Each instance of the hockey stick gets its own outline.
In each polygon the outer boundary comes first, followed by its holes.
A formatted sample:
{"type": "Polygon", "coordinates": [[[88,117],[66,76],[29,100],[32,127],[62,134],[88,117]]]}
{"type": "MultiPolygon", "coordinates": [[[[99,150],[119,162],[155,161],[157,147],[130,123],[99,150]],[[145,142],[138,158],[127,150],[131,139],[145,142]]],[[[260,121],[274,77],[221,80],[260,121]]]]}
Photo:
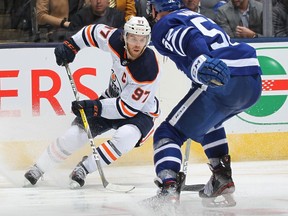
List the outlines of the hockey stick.
{"type": "MultiPolygon", "coordinates": [[[[113,184],[107,181],[104,174],[100,161],[99,156],[96,149],[94,141],[87,119],[86,115],[83,109],[80,109],[81,118],[89,140],[90,145],[92,149],[92,153],[98,169],[104,188],[105,188],[112,191],[123,192],[128,192],[134,189],[135,187],[136,186],[123,185],[119,185],[113,184]]],[[[71,71],[68,64],[65,64],[65,68],[75,97],[76,101],[79,101],[79,94],[75,84],[74,79],[71,73],[71,71]]]]}
{"type": "Polygon", "coordinates": [[[199,184],[187,185],[185,184],[186,180],[187,171],[189,159],[191,143],[191,139],[188,139],[186,143],[185,153],[182,168],[182,172],[184,176],[184,179],[181,187],[181,191],[199,191],[206,185],[204,184],[199,184]]]}

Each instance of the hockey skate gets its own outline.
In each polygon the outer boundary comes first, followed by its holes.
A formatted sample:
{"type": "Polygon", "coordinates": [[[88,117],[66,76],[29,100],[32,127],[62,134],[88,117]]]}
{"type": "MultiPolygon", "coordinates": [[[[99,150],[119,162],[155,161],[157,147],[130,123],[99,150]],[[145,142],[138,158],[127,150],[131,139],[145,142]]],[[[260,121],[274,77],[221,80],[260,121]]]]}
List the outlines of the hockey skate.
{"type": "Polygon", "coordinates": [[[184,175],[179,175],[178,173],[176,180],[171,180],[164,183],[158,178],[153,182],[159,187],[159,189],[156,196],[154,196],[143,201],[142,202],[141,204],[145,206],[150,208],[159,215],[177,215],[177,209],[180,203],[180,198],[181,186],[184,179],[184,175]]]}
{"type": "Polygon", "coordinates": [[[88,156],[84,156],[80,162],[77,165],[72,172],[69,177],[70,177],[71,181],[70,182],[70,188],[72,189],[76,189],[82,187],[85,183],[85,179],[87,174],[89,173],[85,167],[82,162],[88,158],[88,156]]]}
{"type": "Polygon", "coordinates": [[[24,175],[24,177],[29,181],[25,181],[24,183],[24,186],[35,185],[40,178],[41,177],[42,177],[44,173],[36,164],[32,166],[30,170],[27,171],[24,175]]]}
{"type": "Polygon", "coordinates": [[[209,164],[208,164],[211,171],[212,171],[212,175],[210,179],[203,189],[199,191],[199,196],[204,199],[202,199],[202,202],[203,206],[208,207],[231,207],[236,205],[236,203],[232,195],[232,194],[235,190],[234,181],[233,183],[232,174],[230,163],[231,163],[230,156],[226,155],[221,158],[220,159],[220,164],[215,167],[213,167],[209,164]]]}

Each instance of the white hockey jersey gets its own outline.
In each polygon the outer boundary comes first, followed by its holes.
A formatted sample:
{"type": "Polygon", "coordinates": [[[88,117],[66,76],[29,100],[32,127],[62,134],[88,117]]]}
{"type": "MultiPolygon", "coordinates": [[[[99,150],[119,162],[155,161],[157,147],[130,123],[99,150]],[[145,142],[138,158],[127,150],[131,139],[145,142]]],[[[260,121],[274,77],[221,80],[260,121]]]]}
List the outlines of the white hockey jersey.
{"type": "Polygon", "coordinates": [[[101,93],[104,99],[101,99],[102,107],[102,112],[101,116],[108,119],[119,119],[130,118],[141,112],[153,117],[158,117],[160,112],[159,107],[159,102],[155,96],[160,78],[160,68],[155,54],[153,50],[147,47],[141,56],[135,60],[129,61],[124,45],[125,45],[122,35],[123,35],[123,30],[110,27],[102,24],[90,25],[85,27],[72,37],[81,50],[86,47],[96,47],[111,54],[113,62],[109,85],[105,92],[101,93]]]}

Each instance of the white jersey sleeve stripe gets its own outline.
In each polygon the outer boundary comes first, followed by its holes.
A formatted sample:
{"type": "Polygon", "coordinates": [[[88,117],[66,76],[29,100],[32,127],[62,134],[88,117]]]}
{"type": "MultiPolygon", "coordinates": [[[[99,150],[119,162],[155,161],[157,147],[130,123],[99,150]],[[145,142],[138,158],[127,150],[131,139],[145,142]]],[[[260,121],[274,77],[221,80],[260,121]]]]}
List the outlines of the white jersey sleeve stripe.
{"type": "Polygon", "coordinates": [[[91,31],[95,28],[91,28],[95,25],[89,25],[86,29],[85,33],[85,37],[86,37],[90,45],[91,46],[95,47],[97,46],[95,42],[97,41],[93,40],[92,35],[92,33],[94,31],[91,31]]]}
{"type": "Polygon", "coordinates": [[[80,48],[81,49],[85,48],[89,46],[88,42],[85,37],[85,32],[87,27],[86,26],[82,28],[79,32],[72,36],[72,37],[75,42],[80,48]]]}
{"type": "Polygon", "coordinates": [[[126,107],[125,103],[120,99],[117,101],[119,105],[118,107],[120,108],[119,113],[120,113],[124,116],[128,117],[129,118],[133,117],[139,112],[135,112],[132,110],[127,106],[126,107]]]}

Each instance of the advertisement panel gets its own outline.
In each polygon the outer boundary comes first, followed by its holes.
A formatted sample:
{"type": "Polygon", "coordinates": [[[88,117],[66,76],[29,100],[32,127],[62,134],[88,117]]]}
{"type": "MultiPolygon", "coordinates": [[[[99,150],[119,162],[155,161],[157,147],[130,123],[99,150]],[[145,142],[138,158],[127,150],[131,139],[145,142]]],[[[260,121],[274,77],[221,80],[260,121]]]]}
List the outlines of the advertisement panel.
{"type": "Polygon", "coordinates": [[[288,102],[287,98],[288,92],[288,73],[287,75],[288,63],[285,57],[288,52],[288,48],[287,44],[274,44],[273,46],[264,44],[257,44],[256,48],[260,65],[263,73],[262,78],[262,87],[263,91],[260,100],[251,108],[238,116],[239,119],[247,123],[253,127],[255,132],[255,127],[258,128],[257,131],[262,132],[274,132],[287,131],[288,121],[288,117],[287,113],[288,109],[288,102]]]}
{"type": "MultiPolygon", "coordinates": [[[[31,48],[10,48],[0,49],[0,56],[2,60],[0,67],[0,127],[1,135],[0,139],[1,145],[9,146],[17,144],[30,147],[36,143],[36,145],[46,145],[62,133],[70,124],[74,117],[70,110],[71,101],[75,99],[64,67],[58,66],[55,61],[54,48],[29,47],[31,48]]],[[[279,159],[288,158],[287,141],[288,135],[288,102],[287,98],[288,92],[288,63],[286,59],[288,52],[288,42],[280,43],[258,43],[252,44],[257,50],[261,67],[263,71],[263,93],[260,99],[253,107],[233,118],[225,123],[231,150],[237,156],[240,151],[245,151],[245,158],[236,156],[240,159],[260,157],[263,152],[255,153],[255,148],[261,147],[266,152],[263,157],[274,159],[278,154],[279,159]],[[271,150],[270,141],[275,145],[271,150]],[[273,157],[268,157],[267,154],[273,154],[273,157]],[[280,156],[277,152],[281,149],[280,156]]],[[[82,99],[91,98],[97,98],[107,87],[110,74],[111,59],[109,54],[94,48],[86,48],[78,53],[74,61],[70,65],[78,89],[82,99]]],[[[163,57],[158,55],[163,74],[157,95],[161,104],[162,113],[156,122],[156,126],[163,121],[171,109],[186,93],[191,84],[185,76],[177,70],[173,62],[163,57]]],[[[194,145],[195,158],[204,158],[203,151],[200,145],[194,145]]],[[[110,137],[112,132],[100,136],[100,138],[110,137]]],[[[151,144],[143,149],[151,153],[151,144]]],[[[152,143],[151,139],[147,142],[152,143]]]]}

